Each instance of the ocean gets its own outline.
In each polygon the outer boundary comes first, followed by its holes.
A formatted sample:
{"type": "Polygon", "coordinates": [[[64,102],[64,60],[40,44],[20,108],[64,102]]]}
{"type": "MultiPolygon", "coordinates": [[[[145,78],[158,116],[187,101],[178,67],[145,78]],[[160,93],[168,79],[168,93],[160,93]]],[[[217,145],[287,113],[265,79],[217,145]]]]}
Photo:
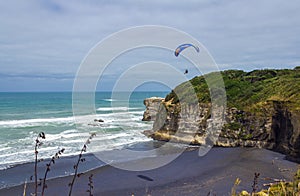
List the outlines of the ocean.
{"type": "Polygon", "coordinates": [[[152,140],[143,135],[142,131],[152,128],[152,122],[143,122],[142,118],[145,107],[143,104],[144,99],[152,96],[165,97],[168,92],[133,92],[130,97],[129,101],[115,99],[111,99],[111,92],[99,92],[95,93],[95,101],[96,115],[91,116],[87,116],[78,129],[75,123],[72,110],[72,92],[66,92],[18,93],[3,93],[0,94],[0,170],[4,170],[13,166],[27,163],[34,162],[34,148],[36,138],[39,132],[44,132],[46,136],[42,146],[38,149],[39,153],[39,158],[51,158],[59,149],[66,148],[62,156],[78,155],[84,143],[92,131],[98,135],[92,140],[91,144],[88,148],[87,152],[91,153],[101,151],[109,151],[123,148],[152,140]],[[100,119],[105,122],[95,122],[94,119],[100,119]],[[86,130],[81,128],[86,126],[86,130]]]}

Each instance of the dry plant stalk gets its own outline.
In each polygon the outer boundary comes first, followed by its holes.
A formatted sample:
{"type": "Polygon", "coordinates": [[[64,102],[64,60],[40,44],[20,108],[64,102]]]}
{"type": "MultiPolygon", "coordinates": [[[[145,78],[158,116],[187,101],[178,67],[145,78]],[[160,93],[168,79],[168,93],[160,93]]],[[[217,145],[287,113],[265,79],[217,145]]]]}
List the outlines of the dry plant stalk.
{"type": "Polygon", "coordinates": [[[37,176],[37,163],[39,162],[38,159],[38,151],[37,149],[44,143],[42,142],[41,141],[41,140],[46,138],[45,135],[45,133],[44,132],[40,132],[37,137],[35,141],[35,159],[34,174],[35,186],[35,190],[34,195],[37,196],[38,187],[37,176]]]}
{"type": "Polygon", "coordinates": [[[84,151],[85,153],[87,149],[87,145],[90,144],[92,138],[96,136],[96,133],[91,133],[91,134],[84,144],[82,148],[78,157],[78,159],[76,163],[73,167],[75,170],[75,172],[72,179],[71,183],[69,183],[70,188],[69,191],[69,196],[73,195],[72,194],[73,187],[76,177],[80,177],[82,174],[83,173],[78,173],[78,167],[80,162],[85,162],[85,158],[82,158],[84,151]]]}
{"type": "Polygon", "coordinates": [[[42,192],[42,196],[44,196],[45,189],[47,188],[46,180],[48,172],[50,171],[51,164],[55,164],[55,159],[59,159],[59,156],[63,153],[65,149],[63,148],[57,152],[51,159],[47,165],[46,163],[46,169],[43,180],[42,192]]]}

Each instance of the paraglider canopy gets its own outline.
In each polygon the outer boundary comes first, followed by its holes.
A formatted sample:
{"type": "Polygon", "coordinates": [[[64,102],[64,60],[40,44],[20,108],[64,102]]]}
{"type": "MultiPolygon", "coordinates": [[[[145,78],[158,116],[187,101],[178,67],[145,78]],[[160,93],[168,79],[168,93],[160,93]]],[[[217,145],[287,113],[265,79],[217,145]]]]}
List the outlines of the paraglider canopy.
{"type": "Polygon", "coordinates": [[[176,57],[184,50],[189,47],[193,47],[198,53],[200,51],[198,47],[192,44],[186,43],[188,44],[182,44],[180,45],[176,48],[174,53],[176,57]]]}
{"type": "MultiPolygon", "coordinates": [[[[198,52],[201,51],[198,49],[200,48],[192,44],[188,43],[184,44],[179,45],[177,48],[176,48],[174,53],[177,58],[178,56],[181,52],[187,48],[192,47],[198,52]]],[[[188,74],[188,69],[186,69],[184,73],[184,74],[188,74]]]]}

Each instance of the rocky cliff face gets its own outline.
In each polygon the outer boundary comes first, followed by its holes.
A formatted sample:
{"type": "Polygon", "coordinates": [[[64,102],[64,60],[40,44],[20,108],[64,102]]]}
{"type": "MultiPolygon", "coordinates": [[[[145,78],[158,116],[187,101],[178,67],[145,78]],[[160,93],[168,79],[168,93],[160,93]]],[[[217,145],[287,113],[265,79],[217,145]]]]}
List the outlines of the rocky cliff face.
{"type": "Polygon", "coordinates": [[[297,157],[300,158],[300,112],[288,110],[290,109],[286,106],[284,102],[274,102],[273,105],[272,122],[271,126],[272,136],[272,140],[274,141],[275,145],[274,147],[276,151],[282,152],[288,154],[293,157],[297,157]]]}
{"type": "Polygon", "coordinates": [[[286,102],[282,101],[269,101],[261,107],[259,112],[246,112],[238,110],[231,110],[227,116],[226,123],[220,135],[217,145],[224,146],[253,146],[262,147],[281,152],[295,158],[300,159],[300,113],[288,107],[286,102]]]}
{"type": "MultiPolygon", "coordinates": [[[[285,102],[272,101],[268,101],[256,111],[252,112],[247,112],[233,108],[227,108],[225,116],[225,124],[223,125],[217,141],[214,141],[214,145],[218,146],[229,147],[241,146],[248,147],[261,147],[270,149],[284,153],[296,159],[300,159],[300,113],[289,109],[285,102]]],[[[197,145],[205,144],[208,124],[211,115],[210,112],[211,108],[210,104],[205,104],[181,105],[178,103],[174,104],[171,102],[162,101],[158,108],[156,119],[154,123],[152,132],[147,134],[154,139],[158,140],[187,143],[197,145]]]]}
{"type": "Polygon", "coordinates": [[[205,131],[207,125],[206,121],[209,115],[209,106],[197,104],[193,105],[181,105],[163,101],[160,106],[156,118],[153,125],[153,132],[150,136],[154,139],[160,140],[167,141],[171,140],[175,142],[188,143],[195,144],[199,144],[203,143],[205,131]]]}
{"type": "MultiPolygon", "coordinates": [[[[295,69],[269,70],[255,70],[248,72],[240,70],[225,70],[220,73],[222,77],[224,84],[215,78],[220,76],[214,72],[199,76],[194,78],[179,85],[172,90],[160,104],[152,132],[148,132],[149,136],[155,139],[168,141],[181,142],[200,145],[209,143],[220,146],[251,146],[262,147],[275,150],[286,154],[292,157],[300,159],[300,67],[293,68],[295,69]],[[221,116],[214,112],[217,106],[211,107],[212,96],[218,98],[218,93],[226,91],[226,110],[221,109],[222,119],[211,118],[211,116],[221,116]],[[210,88],[208,84],[206,80],[210,81],[210,88]]],[[[224,103],[222,100],[215,99],[214,105],[224,103]]],[[[152,112],[151,116],[156,116],[152,112]]]]}
{"type": "Polygon", "coordinates": [[[143,115],[143,117],[142,121],[154,121],[156,119],[156,115],[158,112],[159,107],[161,102],[164,101],[164,98],[158,97],[152,97],[144,100],[144,104],[146,107],[146,109],[143,115]]]}

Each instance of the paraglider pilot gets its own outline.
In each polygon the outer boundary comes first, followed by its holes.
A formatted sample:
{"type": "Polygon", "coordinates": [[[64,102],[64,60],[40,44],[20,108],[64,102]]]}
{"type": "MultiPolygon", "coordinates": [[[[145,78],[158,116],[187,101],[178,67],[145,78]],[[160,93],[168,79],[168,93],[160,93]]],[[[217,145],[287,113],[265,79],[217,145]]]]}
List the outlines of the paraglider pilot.
{"type": "MultiPolygon", "coordinates": [[[[178,57],[181,52],[187,48],[192,47],[199,53],[200,50],[198,49],[200,48],[192,44],[186,43],[187,44],[182,44],[177,47],[174,52],[175,56],[178,57]]],[[[188,69],[185,69],[185,70],[184,74],[188,74],[188,69]]]]}

